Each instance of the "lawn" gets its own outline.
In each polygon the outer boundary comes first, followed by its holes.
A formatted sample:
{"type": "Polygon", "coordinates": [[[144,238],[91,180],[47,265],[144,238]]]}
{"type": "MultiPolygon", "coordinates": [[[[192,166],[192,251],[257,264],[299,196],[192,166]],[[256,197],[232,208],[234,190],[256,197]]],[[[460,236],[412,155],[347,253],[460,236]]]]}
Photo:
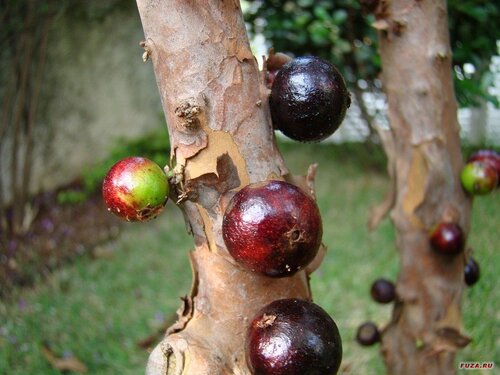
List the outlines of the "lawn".
{"type": "MultiPolygon", "coordinates": [[[[76,357],[87,366],[89,374],[143,374],[148,353],[136,344],[151,334],[180,306],[180,297],[188,293],[191,279],[187,253],[192,247],[192,240],[186,233],[181,213],[175,206],[169,205],[166,213],[153,222],[127,224],[123,233],[118,239],[94,251],[95,257],[83,257],[71,264],[54,272],[52,276],[32,289],[16,291],[13,299],[0,303],[0,375],[60,374],[43,355],[42,347],[48,346],[56,356],[64,358],[76,357]]],[[[375,304],[369,297],[369,286],[378,277],[396,278],[398,270],[398,259],[394,244],[394,234],[390,222],[385,220],[375,232],[367,232],[366,225],[370,207],[381,201],[388,186],[382,153],[357,146],[311,145],[283,144],[281,149],[293,173],[304,173],[309,163],[318,162],[319,168],[316,183],[318,200],[324,223],[324,242],[330,249],[322,265],[312,276],[311,283],[315,301],[327,310],[337,322],[343,338],[344,350],[343,373],[361,375],[384,374],[384,367],[377,348],[362,349],[352,340],[357,326],[365,320],[372,320],[382,325],[388,321],[392,307],[375,304]]],[[[469,241],[481,266],[482,277],[479,283],[465,292],[463,306],[465,331],[474,341],[459,354],[458,360],[475,361],[500,361],[499,329],[500,293],[495,289],[499,262],[495,256],[498,245],[500,194],[491,196],[478,198],[474,203],[471,234],[469,241]]]]}

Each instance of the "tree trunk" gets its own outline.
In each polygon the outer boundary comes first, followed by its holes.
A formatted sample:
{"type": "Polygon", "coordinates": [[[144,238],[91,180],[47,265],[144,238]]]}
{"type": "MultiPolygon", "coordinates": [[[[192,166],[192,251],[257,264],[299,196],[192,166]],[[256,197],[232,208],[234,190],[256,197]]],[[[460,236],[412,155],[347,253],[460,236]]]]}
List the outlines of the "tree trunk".
{"type": "Polygon", "coordinates": [[[424,374],[429,375],[454,374],[457,366],[454,362],[456,350],[467,345],[470,340],[462,334],[460,303],[464,286],[463,273],[467,252],[454,257],[439,256],[430,249],[429,232],[434,225],[441,222],[456,222],[468,233],[471,201],[462,189],[459,176],[462,165],[456,102],[451,73],[451,54],[447,23],[447,9],[445,0],[394,0],[379,2],[375,27],[379,30],[380,48],[383,69],[382,80],[388,100],[391,129],[384,137],[395,189],[391,208],[391,216],[396,232],[396,243],[400,256],[400,272],[397,282],[398,300],[395,305],[391,322],[383,329],[382,352],[389,374],[398,375],[424,374]]]}
{"type": "MultiPolygon", "coordinates": [[[[222,215],[228,202],[237,190],[250,183],[272,179],[291,179],[275,143],[268,107],[268,93],[250,49],[239,2],[235,0],[210,1],[204,0],[136,0],[145,33],[144,59],[151,57],[167,121],[171,144],[171,164],[177,176],[174,197],[186,218],[188,229],[194,238],[195,250],[190,253],[193,276],[192,291],[183,300],[178,321],[168,329],[166,337],[152,352],[147,367],[147,374],[249,374],[245,359],[244,340],[249,322],[260,308],[276,299],[292,297],[311,299],[306,269],[288,278],[274,279],[248,272],[239,267],[227,252],[221,234],[222,215]]],[[[306,184],[306,178],[293,179],[294,183],[310,187],[310,175],[306,184]]]]}

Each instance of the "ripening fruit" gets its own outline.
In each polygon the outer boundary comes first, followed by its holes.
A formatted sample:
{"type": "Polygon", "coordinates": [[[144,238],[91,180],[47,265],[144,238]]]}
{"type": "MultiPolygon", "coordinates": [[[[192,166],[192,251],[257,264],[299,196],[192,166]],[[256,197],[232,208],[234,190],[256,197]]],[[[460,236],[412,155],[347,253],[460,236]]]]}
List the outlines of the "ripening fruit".
{"type": "Polygon", "coordinates": [[[145,221],[156,217],[162,210],[166,203],[169,191],[168,179],[161,167],[149,159],[141,157],[129,157],[119,161],[112,167],[104,178],[102,190],[104,200],[109,210],[118,216],[129,221],[145,221]]]}
{"type": "Polygon", "coordinates": [[[380,341],[381,337],[380,333],[377,326],[372,322],[365,322],[359,326],[355,336],[356,340],[360,345],[365,346],[370,346],[380,341]]]}
{"type": "Polygon", "coordinates": [[[461,182],[464,189],[468,192],[474,195],[484,195],[489,193],[497,187],[498,183],[498,174],[493,164],[485,161],[477,160],[466,164],[462,170],[461,175],[461,182]]]}
{"type": "Polygon", "coordinates": [[[288,137],[298,141],[306,142],[319,141],[325,139],[334,133],[340,125],[344,118],[351,101],[344,79],[337,69],[329,62],[314,56],[298,57],[284,65],[278,72],[273,82],[270,97],[270,107],[273,125],[288,137]]]}
{"type": "Polygon", "coordinates": [[[393,282],[383,278],[378,279],[372,284],[370,292],[372,297],[374,301],[385,304],[394,301],[396,297],[396,293],[395,286],[393,282]]]}
{"type": "Polygon", "coordinates": [[[250,270],[273,277],[282,277],[291,275],[308,265],[313,259],[317,253],[321,243],[322,233],[322,224],[319,210],[314,200],[295,185],[282,181],[266,181],[249,185],[240,190],[232,199],[227,207],[223,218],[222,233],[224,241],[229,252],[235,260],[250,270]]]}
{"type": "Polygon", "coordinates": [[[473,257],[469,257],[469,258],[464,268],[464,280],[467,286],[471,286],[473,285],[479,280],[480,276],[480,267],[473,257]]]}
{"type": "Polygon", "coordinates": [[[465,244],[465,237],[461,228],[458,224],[450,222],[444,222],[435,226],[430,233],[430,243],[433,250],[437,253],[444,255],[456,255],[463,251],[465,244]]]}
{"type": "Polygon", "coordinates": [[[495,169],[497,173],[497,187],[500,187],[500,153],[493,150],[485,149],[483,150],[479,150],[474,153],[468,158],[467,162],[480,161],[486,162],[492,165],[495,169]]]}
{"type": "Polygon", "coordinates": [[[248,330],[246,345],[247,351],[247,362],[255,375],[335,375],[339,369],[342,358],[342,342],[337,326],[331,317],[319,306],[313,303],[298,299],[292,298],[274,301],[263,308],[252,321],[248,330]]]}

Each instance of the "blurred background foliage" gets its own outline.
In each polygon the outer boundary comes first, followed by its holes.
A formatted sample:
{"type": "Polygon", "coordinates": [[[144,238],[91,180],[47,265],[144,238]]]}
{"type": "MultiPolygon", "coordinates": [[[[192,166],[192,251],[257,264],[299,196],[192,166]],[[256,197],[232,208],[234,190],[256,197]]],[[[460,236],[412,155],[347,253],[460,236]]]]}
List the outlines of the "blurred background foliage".
{"type": "MultiPolygon", "coordinates": [[[[377,0],[340,0],[336,1],[322,0],[299,0],[295,1],[277,0],[249,0],[246,18],[250,29],[254,34],[262,34],[276,52],[290,53],[297,56],[310,54],[323,57],[339,67],[352,88],[380,90],[380,84],[377,79],[381,68],[377,47],[377,39],[376,30],[371,26],[376,19],[370,12],[377,0]]],[[[498,99],[490,94],[487,89],[491,85],[493,77],[489,69],[491,57],[497,52],[496,41],[500,39],[500,30],[496,25],[500,16],[499,3],[485,0],[449,0],[448,4],[449,10],[449,23],[457,97],[461,106],[476,106],[482,100],[487,100],[498,106],[498,99]]],[[[354,91],[354,93],[359,102],[359,92],[354,91]]]]}

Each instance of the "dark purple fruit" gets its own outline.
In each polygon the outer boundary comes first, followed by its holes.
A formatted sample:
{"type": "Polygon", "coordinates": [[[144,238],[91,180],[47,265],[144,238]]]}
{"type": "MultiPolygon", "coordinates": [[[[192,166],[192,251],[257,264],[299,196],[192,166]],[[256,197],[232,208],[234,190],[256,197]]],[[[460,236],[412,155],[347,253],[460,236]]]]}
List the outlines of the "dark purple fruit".
{"type": "Polygon", "coordinates": [[[492,165],[495,169],[497,173],[497,187],[500,187],[500,153],[493,150],[485,149],[483,150],[479,150],[474,153],[468,158],[467,162],[480,161],[486,162],[492,165]]]}
{"type": "Polygon", "coordinates": [[[463,251],[465,243],[465,237],[461,228],[458,224],[450,222],[443,222],[434,227],[430,234],[430,243],[433,250],[438,253],[444,255],[449,255],[451,256],[456,255],[463,251]]]}
{"type": "Polygon", "coordinates": [[[461,171],[461,182],[464,189],[468,192],[474,195],[484,195],[493,191],[498,186],[498,174],[493,164],[486,161],[476,160],[477,161],[468,162],[461,171]]]}
{"type": "Polygon", "coordinates": [[[246,346],[248,363],[254,375],[333,375],[337,373],[342,359],[342,346],[340,334],[334,321],[321,307],[313,303],[298,299],[290,298],[275,301],[264,307],[252,321],[248,330],[246,346]]]}
{"type": "Polygon", "coordinates": [[[273,277],[282,277],[291,275],[308,265],[318,252],[322,236],[322,224],[319,210],[314,200],[297,187],[284,181],[267,181],[246,186],[242,189],[232,198],[223,217],[222,232],[224,241],[229,252],[235,260],[250,270],[273,277]]]}
{"type": "Polygon", "coordinates": [[[271,89],[270,102],[270,107],[273,125],[288,137],[298,141],[307,142],[320,141],[332,135],[344,119],[346,111],[350,104],[350,96],[342,76],[336,68],[330,63],[317,57],[309,56],[294,59],[283,66],[276,75],[271,89]]]}
{"type": "Polygon", "coordinates": [[[128,157],[117,162],[109,171],[105,177],[103,182],[102,191],[104,200],[109,210],[118,216],[129,221],[144,221],[156,217],[162,210],[167,200],[169,189],[167,177],[161,167],[152,161],[148,159],[140,157],[128,157]]]}
{"type": "Polygon", "coordinates": [[[466,284],[466,285],[471,286],[473,285],[479,280],[480,276],[480,267],[478,263],[471,257],[469,257],[468,261],[465,266],[464,269],[464,280],[466,284]]]}
{"type": "Polygon", "coordinates": [[[359,326],[356,335],[356,341],[361,345],[366,346],[370,346],[380,341],[381,337],[377,326],[372,322],[365,322],[359,326]]]}
{"type": "Polygon", "coordinates": [[[396,296],[396,292],[394,283],[386,279],[380,278],[375,281],[372,285],[370,290],[372,298],[377,302],[385,304],[385,303],[389,303],[395,300],[396,296]]]}

